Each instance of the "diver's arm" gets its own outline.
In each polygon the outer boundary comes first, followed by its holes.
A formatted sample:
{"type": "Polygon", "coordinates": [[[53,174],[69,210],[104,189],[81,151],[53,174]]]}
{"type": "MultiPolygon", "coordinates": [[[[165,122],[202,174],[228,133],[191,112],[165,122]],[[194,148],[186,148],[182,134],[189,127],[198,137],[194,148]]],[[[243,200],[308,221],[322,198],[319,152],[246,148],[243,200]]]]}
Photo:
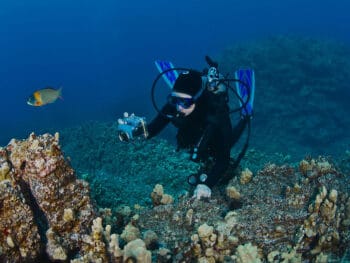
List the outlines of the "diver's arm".
{"type": "Polygon", "coordinates": [[[142,135],[144,138],[149,139],[157,135],[160,131],[164,129],[164,127],[168,124],[170,120],[161,114],[158,114],[150,123],[144,126],[139,126],[132,131],[133,138],[134,137],[138,137],[142,135]]]}
{"type": "Polygon", "coordinates": [[[159,134],[167,125],[170,121],[170,118],[166,117],[166,115],[171,114],[173,109],[173,108],[171,105],[167,104],[161,109],[161,113],[157,113],[159,114],[146,126],[147,128],[148,134],[147,138],[149,139],[159,134]]]}
{"type": "Polygon", "coordinates": [[[144,138],[149,139],[155,136],[161,132],[170,121],[170,120],[171,119],[166,116],[172,114],[173,107],[168,104],[167,104],[162,108],[161,113],[160,113],[148,124],[147,125],[144,121],[141,126],[140,124],[132,130],[132,137],[136,137],[143,136],[144,138]]]}
{"type": "Polygon", "coordinates": [[[160,114],[158,114],[147,126],[148,134],[147,139],[149,139],[159,134],[166,126],[169,122],[170,120],[164,116],[160,114]]]}

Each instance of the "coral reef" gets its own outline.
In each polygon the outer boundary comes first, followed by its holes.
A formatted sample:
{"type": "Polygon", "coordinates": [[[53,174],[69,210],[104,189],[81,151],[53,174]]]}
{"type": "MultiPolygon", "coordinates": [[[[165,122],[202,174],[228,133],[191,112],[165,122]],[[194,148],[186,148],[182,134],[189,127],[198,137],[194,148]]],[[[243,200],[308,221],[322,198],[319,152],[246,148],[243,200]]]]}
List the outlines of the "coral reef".
{"type": "Polygon", "coordinates": [[[141,229],[152,229],[170,252],[171,257],[174,262],[243,262],[265,261],[272,262],[300,262],[304,260],[316,260],[321,263],[326,258],[336,260],[344,253],[350,242],[348,225],[349,185],[349,178],[336,170],[331,162],[322,157],[314,160],[306,159],[301,161],[299,166],[303,166],[305,162],[315,163],[306,174],[290,166],[268,164],[254,176],[249,184],[241,184],[240,177],[233,178],[226,190],[228,200],[221,187],[214,189],[213,198],[207,202],[192,200],[182,196],[178,203],[170,205],[160,205],[151,210],[141,211],[139,224],[141,229]],[[236,192],[240,193],[239,201],[233,197],[237,197],[236,192]],[[191,236],[191,241],[183,237],[191,236]],[[244,251],[250,251],[247,255],[243,255],[244,251]],[[317,174],[318,176],[307,177],[312,174],[317,174]]]}
{"type": "Polygon", "coordinates": [[[0,230],[3,234],[0,238],[0,259],[5,262],[41,261],[46,262],[130,262],[296,262],[306,261],[324,262],[346,258],[350,240],[349,226],[350,216],[349,177],[338,171],[331,160],[324,157],[314,158],[306,158],[294,166],[285,165],[267,164],[253,175],[249,168],[241,169],[225,188],[221,185],[213,189],[212,197],[205,201],[191,198],[187,192],[174,198],[164,193],[163,185],[158,184],[147,194],[154,204],[143,206],[136,204],[132,207],[122,205],[117,209],[103,208],[95,209],[90,199],[87,183],[77,179],[74,171],[63,155],[58,142],[58,134],[37,136],[32,133],[26,141],[13,140],[5,147],[0,149],[0,169],[2,176],[0,183],[0,230]]]}
{"type": "Polygon", "coordinates": [[[301,236],[297,243],[297,251],[309,251],[312,246],[314,248],[309,252],[312,254],[318,254],[327,249],[337,246],[340,242],[340,238],[338,230],[340,226],[341,218],[340,213],[337,209],[337,190],[332,190],[327,196],[327,190],[324,185],[316,197],[314,204],[310,204],[309,209],[309,215],[299,230],[298,236],[301,236]]]}
{"type": "Polygon", "coordinates": [[[2,257],[16,260],[29,260],[41,256],[43,247],[51,260],[66,260],[79,246],[81,236],[86,233],[95,213],[91,202],[87,183],[76,178],[73,170],[61,152],[58,142],[58,133],[53,136],[46,134],[38,137],[32,133],[27,140],[11,140],[6,147],[1,149],[1,172],[7,171],[6,180],[1,181],[1,220],[0,230],[6,234],[6,243],[3,239],[1,245],[4,249],[2,257]],[[45,240],[45,244],[41,243],[45,240]]]}
{"type": "Polygon", "coordinates": [[[240,183],[242,184],[246,184],[250,182],[252,178],[253,173],[247,168],[241,172],[240,179],[240,183]]]}
{"type": "Polygon", "coordinates": [[[29,261],[38,258],[41,252],[42,247],[37,225],[35,224],[33,213],[28,205],[25,201],[19,187],[14,185],[10,180],[2,180],[0,183],[0,228],[1,233],[0,238],[0,262],[20,262],[21,260],[25,260],[29,261]]]}
{"type": "Polygon", "coordinates": [[[172,196],[164,193],[163,187],[161,184],[157,184],[154,188],[151,194],[152,202],[154,206],[161,205],[169,204],[173,203],[174,200],[172,196]]]}
{"type": "Polygon", "coordinates": [[[146,247],[146,243],[142,239],[135,237],[129,240],[122,250],[120,247],[119,240],[119,235],[115,234],[111,234],[111,227],[109,224],[104,228],[102,224],[102,218],[98,217],[93,221],[92,230],[90,235],[85,235],[81,242],[80,257],[76,258],[71,261],[73,263],[98,262],[113,262],[117,263],[128,262],[151,263],[151,252],[146,247]]]}
{"type": "MultiPolygon", "coordinates": [[[[123,159],[123,165],[135,155],[146,156],[140,163],[140,167],[159,162],[152,157],[156,156],[165,163],[169,162],[166,157],[171,156],[169,165],[172,169],[162,168],[169,173],[153,183],[152,188],[160,182],[174,192],[174,203],[166,205],[160,204],[150,210],[151,202],[145,202],[146,206],[141,209],[131,206],[139,203],[139,200],[131,202],[129,207],[114,208],[111,224],[118,225],[120,234],[130,222],[134,213],[140,214],[140,219],[132,225],[140,231],[139,237],[143,237],[144,232],[150,230],[154,231],[158,237],[159,248],[151,251],[153,256],[163,260],[180,260],[184,258],[191,258],[191,243],[189,239],[196,231],[200,224],[207,224],[215,227],[231,209],[237,212],[239,220],[237,226],[232,231],[234,239],[239,239],[230,256],[235,256],[235,249],[240,245],[251,243],[259,248],[261,259],[266,259],[268,255],[276,260],[286,260],[290,258],[296,260],[302,256],[301,252],[306,246],[301,249],[296,248],[296,239],[301,227],[309,214],[309,206],[316,196],[320,185],[325,185],[329,191],[334,188],[343,197],[350,190],[346,188],[348,180],[334,165],[330,159],[324,157],[315,159],[307,158],[300,163],[289,165],[282,165],[290,160],[290,156],[277,154],[266,155],[254,149],[249,150],[246,158],[241,164],[255,173],[247,184],[242,184],[241,179],[250,174],[246,168],[234,178],[229,186],[235,188],[241,197],[238,201],[227,197],[224,191],[218,195],[218,188],[209,202],[190,202],[187,193],[178,197],[176,193],[180,193],[187,175],[193,172],[193,168],[182,166],[188,161],[179,153],[173,156],[169,147],[162,140],[154,140],[149,142],[151,146],[158,145],[158,150],[166,154],[161,156],[154,152],[143,142],[137,141],[128,147],[124,144],[116,143],[107,146],[111,153],[123,159]],[[177,183],[168,182],[174,169],[183,174],[177,174],[177,183]],[[310,165],[305,172],[301,168],[306,162],[310,165]],[[263,169],[258,168],[267,163],[263,169]]],[[[348,233],[345,229],[346,219],[346,212],[340,226],[341,245],[336,249],[325,249],[321,254],[309,255],[305,253],[305,258],[313,258],[332,257],[337,258],[344,250],[349,241],[348,233]]],[[[95,198],[101,198],[106,191],[104,185],[100,186],[95,183],[96,190],[101,193],[95,198]]],[[[144,188],[143,193],[144,198],[154,191],[150,188],[144,188]]],[[[118,174],[127,177],[130,171],[126,168],[118,174]]],[[[110,181],[110,177],[106,176],[100,180],[110,181]]],[[[346,203],[343,198],[339,201],[339,196],[337,202],[346,203]]],[[[346,211],[344,204],[338,208],[346,211]]],[[[158,172],[150,172],[155,178],[158,172]]],[[[110,133],[107,138],[115,138],[110,133]]],[[[315,240],[307,244],[315,245],[315,240]]],[[[119,194],[125,197],[125,191],[119,194]]]]}

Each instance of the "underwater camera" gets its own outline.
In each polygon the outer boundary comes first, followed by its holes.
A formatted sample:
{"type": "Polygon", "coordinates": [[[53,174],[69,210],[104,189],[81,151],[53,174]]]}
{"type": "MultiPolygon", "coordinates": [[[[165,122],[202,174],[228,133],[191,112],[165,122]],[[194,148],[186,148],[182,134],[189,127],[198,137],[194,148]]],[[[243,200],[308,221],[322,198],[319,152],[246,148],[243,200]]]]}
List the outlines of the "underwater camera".
{"type": "Polygon", "coordinates": [[[118,121],[118,128],[117,126],[118,136],[119,140],[122,141],[127,142],[131,140],[136,136],[143,135],[146,139],[148,134],[147,132],[145,118],[141,117],[139,117],[134,114],[129,115],[126,111],[123,115],[123,118],[119,118],[118,121]]]}

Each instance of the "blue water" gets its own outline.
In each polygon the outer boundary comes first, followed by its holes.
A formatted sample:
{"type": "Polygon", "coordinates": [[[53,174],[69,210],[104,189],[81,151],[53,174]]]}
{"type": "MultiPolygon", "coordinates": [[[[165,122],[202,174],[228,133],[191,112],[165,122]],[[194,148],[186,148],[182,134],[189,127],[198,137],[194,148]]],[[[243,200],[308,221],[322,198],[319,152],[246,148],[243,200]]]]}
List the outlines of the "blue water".
{"type": "Polygon", "coordinates": [[[134,111],[141,115],[151,116],[155,113],[152,109],[149,92],[157,72],[152,61],[159,58],[172,60],[176,65],[198,68],[204,68],[204,55],[209,54],[215,57],[224,48],[238,42],[253,40],[277,34],[294,34],[336,39],[340,41],[349,42],[350,22],[348,11],[350,7],[349,1],[303,1],[299,0],[241,1],[232,0],[170,1],[159,0],[153,1],[116,1],[106,0],[102,1],[78,0],[74,1],[2,0],[0,6],[0,88],[1,92],[0,121],[0,145],[5,145],[13,137],[24,138],[32,131],[39,132],[73,126],[88,120],[110,121],[115,119],[125,111],[134,111]],[[46,86],[63,87],[63,99],[41,108],[34,108],[27,105],[26,100],[31,93],[46,86]]]}

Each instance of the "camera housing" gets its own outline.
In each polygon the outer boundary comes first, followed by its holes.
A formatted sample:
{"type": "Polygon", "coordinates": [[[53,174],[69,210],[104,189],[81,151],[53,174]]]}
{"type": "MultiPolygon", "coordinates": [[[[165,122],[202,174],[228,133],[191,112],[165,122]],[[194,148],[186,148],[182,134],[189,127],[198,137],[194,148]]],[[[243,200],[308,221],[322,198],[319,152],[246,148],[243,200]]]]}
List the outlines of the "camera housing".
{"type": "Polygon", "coordinates": [[[145,119],[146,118],[137,116],[134,114],[129,115],[126,111],[123,118],[118,119],[118,127],[117,129],[118,133],[118,137],[120,141],[128,142],[129,141],[140,135],[142,135],[146,138],[148,134],[147,132],[145,119]]]}

